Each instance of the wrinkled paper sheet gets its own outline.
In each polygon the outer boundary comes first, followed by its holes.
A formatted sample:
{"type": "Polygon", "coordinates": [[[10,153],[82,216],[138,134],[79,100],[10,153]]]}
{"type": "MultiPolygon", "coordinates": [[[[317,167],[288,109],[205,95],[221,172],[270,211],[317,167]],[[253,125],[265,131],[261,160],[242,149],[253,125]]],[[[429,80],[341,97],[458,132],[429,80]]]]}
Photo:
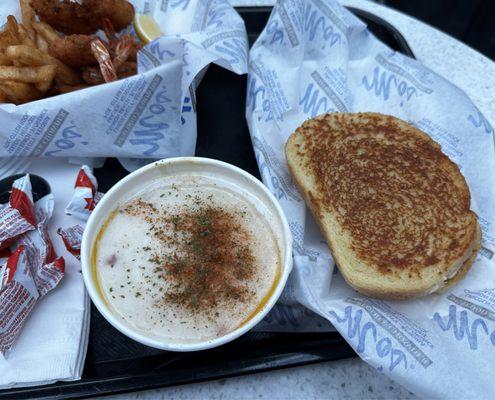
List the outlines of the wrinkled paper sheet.
{"type": "Polygon", "coordinates": [[[279,200],[287,216],[294,238],[294,268],[282,300],[288,304],[299,303],[330,321],[364,360],[417,394],[428,397],[482,398],[495,391],[495,382],[491,373],[495,364],[495,260],[493,256],[495,241],[495,157],[493,128],[461,90],[416,61],[394,52],[374,37],[361,22],[334,0],[283,0],[278,2],[263,32],[251,50],[246,111],[255,152],[264,182],[279,200]],[[338,273],[328,249],[301,197],[292,182],[285,163],[284,146],[290,134],[306,119],[329,111],[340,112],[374,111],[393,115],[408,121],[427,133],[442,145],[443,151],[460,166],[471,190],[473,210],[478,214],[483,233],[483,246],[474,265],[466,278],[447,293],[409,301],[384,301],[368,298],[352,290],[338,273]]]}
{"type": "MultiPolygon", "coordinates": [[[[194,156],[196,138],[195,87],[209,64],[214,63],[238,74],[247,73],[247,38],[244,22],[227,0],[131,0],[137,13],[151,14],[166,35],[147,44],[138,54],[138,75],[114,82],[17,106],[0,104],[0,176],[9,175],[29,163],[28,157],[82,157],[86,158],[119,157],[127,169],[134,169],[152,160],[175,156],[194,156]]],[[[0,5],[0,23],[4,23],[8,14],[13,14],[20,20],[19,0],[3,0],[0,5]]]]}

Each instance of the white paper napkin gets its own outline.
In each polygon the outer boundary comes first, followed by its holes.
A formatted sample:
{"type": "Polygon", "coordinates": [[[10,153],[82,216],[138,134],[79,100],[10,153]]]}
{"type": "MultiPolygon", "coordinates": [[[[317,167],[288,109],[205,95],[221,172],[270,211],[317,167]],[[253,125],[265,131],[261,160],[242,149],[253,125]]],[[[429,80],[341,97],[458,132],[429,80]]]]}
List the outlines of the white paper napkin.
{"type": "Polygon", "coordinates": [[[55,205],[54,212],[49,224],[49,231],[57,254],[63,256],[66,262],[65,276],[57,288],[45,296],[38,302],[22,330],[16,343],[5,359],[0,358],[0,388],[48,384],[60,380],[80,380],[86,354],[89,326],[89,298],[85,290],[80,270],[80,263],[66,250],[61,238],[55,233],[58,227],[72,225],[79,222],[76,218],[65,215],[64,209],[73,194],[73,183],[80,166],[71,165],[63,160],[38,159],[33,161],[29,172],[42,176],[48,181],[55,197],[55,205]]]}

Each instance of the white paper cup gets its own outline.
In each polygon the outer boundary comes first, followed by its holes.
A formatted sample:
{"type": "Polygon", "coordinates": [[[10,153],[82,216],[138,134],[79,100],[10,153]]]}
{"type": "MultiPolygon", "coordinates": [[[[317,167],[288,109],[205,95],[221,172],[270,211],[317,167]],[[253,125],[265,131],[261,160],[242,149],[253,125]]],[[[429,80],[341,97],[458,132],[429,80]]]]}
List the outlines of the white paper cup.
{"type": "Polygon", "coordinates": [[[193,351],[211,348],[230,342],[248,331],[261,321],[275,304],[282,292],[292,267],[292,239],[287,221],[280,206],[275,198],[261,182],[246,172],[232,165],[212,159],[193,157],[179,157],[158,161],[137,170],[126,177],[113,186],[104,196],[93,211],[86,226],[82,240],[81,249],[82,272],[87,290],[93,302],[99,311],[114,327],[127,336],[143,344],[157,348],[172,351],[193,351]],[[98,287],[98,282],[94,270],[91,266],[92,253],[96,238],[102,226],[113,210],[136,194],[161,178],[176,175],[184,176],[193,175],[201,175],[215,180],[217,185],[236,185],[240,192],[248,195],[251,202],[256,202],[270,213],[270,225],[278,240],[282,268],[278,282],[269,299],[258,313],[247,322],[238,328],[222,336],[202,342],[186,343],[169,342],[150,337],[132,328],[110,309],[98,287]]]}

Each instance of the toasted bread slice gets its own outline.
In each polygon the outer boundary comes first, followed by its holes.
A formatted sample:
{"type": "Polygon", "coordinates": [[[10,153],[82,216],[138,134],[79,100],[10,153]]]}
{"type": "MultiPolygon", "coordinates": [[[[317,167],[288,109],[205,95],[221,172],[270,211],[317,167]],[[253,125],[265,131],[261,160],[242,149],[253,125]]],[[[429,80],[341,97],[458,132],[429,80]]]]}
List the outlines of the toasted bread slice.
{"type": "MultiPolygon", "coordinates": [[[[476,234],[475,239],[473,243],[471,253],[461,267],[453,277],[445,281],[445,285],[437,290],[436,291],[441,292],[445,292],[447,291],[465,277],[476,258],[481,247],[482,234],[480,225],[476,220],[476,234]]],[[[431,291],[435,292],[435,290],[431,291]]]]}
{"type": "Polygon", "coordinates": [[[439,290],[448,282],[456,282],[456,275],[464,276],[475,259],[481,240],[481,233],[476,216],[470,209],[470,194],[467,184],[458,167],[441,150],[440,146],[427,135],[404,121],[391,116],[373,113],[329,113],[304,122],[289,139],[286,145],[286,157],[291,174],[317,221],[344,278],[355,289],[370,296],[389,299],[403,299],[425,295],[439,290]]]}

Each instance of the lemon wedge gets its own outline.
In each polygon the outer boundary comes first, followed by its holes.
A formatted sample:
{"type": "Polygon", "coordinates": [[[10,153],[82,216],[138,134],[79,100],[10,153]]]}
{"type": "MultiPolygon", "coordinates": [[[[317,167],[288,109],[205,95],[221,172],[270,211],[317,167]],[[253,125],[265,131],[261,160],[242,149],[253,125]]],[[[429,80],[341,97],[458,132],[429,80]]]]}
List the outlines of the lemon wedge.
{"type": "Polygon", "coordinates": [[[146,44],[150,42],[163,34],[155,20],[151,16],[144,14],[136,14],[133,22],[135,30],[140,39],[146,44]]]}

